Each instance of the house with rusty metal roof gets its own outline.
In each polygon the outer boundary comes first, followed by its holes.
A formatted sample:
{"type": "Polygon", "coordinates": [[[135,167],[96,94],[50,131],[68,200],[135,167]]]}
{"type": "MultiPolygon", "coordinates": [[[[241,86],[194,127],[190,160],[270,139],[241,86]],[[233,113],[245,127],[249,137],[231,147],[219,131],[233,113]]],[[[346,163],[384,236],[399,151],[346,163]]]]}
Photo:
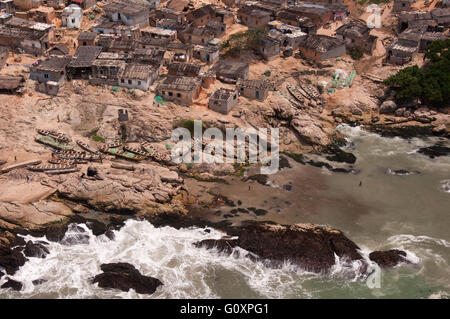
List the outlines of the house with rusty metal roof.
{"type": "Polygon", "coordinates": [[[201,88],[201,79],[197,78],[178,76],[167,75],[162,79],[159,82],[156,88],[156,94],[161,97],[165,100],[174,102],[178,104],[185,105],[191,105],[195,102],[193,101],[198,98],[201,88]]]}
{"type": "Polygon", "coordinates": [[[119,80],[118,85],[124,87],[131,89],[139,89],[144,91],[148,90],[149,86],[152,85],[159,75],[159,70],[151,65],[146,64],[128,63],[122,71],[118,75],[119,80]]]}
{"type": "Polygon", "coordinates": [[[307,59],[318,61],[325,60],[330,58],[334,58],[345,55],[346,51],[345,42],[342,40],[332,37],[324,35],[319,35],[316,34],[312,35],[308,35],[300,40],[299,46],[299,50],[302,55],[307,59]]]}

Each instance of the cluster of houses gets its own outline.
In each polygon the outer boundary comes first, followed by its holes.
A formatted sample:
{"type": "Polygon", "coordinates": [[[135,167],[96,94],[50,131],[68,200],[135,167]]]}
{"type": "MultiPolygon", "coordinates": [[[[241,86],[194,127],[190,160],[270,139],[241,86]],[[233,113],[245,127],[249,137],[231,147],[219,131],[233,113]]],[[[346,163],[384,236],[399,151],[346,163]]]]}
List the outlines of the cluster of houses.
{"type": "Polygon", "coordinates": [[[424,52],[431,42],[437,40],[446,40],[449,36],[447,31],[450,26],[450,7],[437,8],[429,11],[414,11],[411,5],[416,2],[413,0],[395,0],[393,9],[398,15],[401,33],[398,35],[397,39],[387,46],[386,51],[385,63],[402,65],[411,61],[417,52],[424,52]]]}
{"type": "MultiPolygon", "coordinates": [[[[358,47],[368,54],[372,54],[377,42],[377,37],[370,34],[371,30],[364,21],[352,18],[336,30],[335,37],[317,34],[317,29],[336,20],[342,20],[348,16],[348,10],[341,0],[316,0],[312,2],[301,2],[285,0],[225,1],[229,6],[237,5],[238,9],[231,9],[211,4],[192,10],[180,11],[161,5],[159,0],[111,0],[100,4],[93,0],[9,0],[0,0],[0,66],[4,65],[9,49],[41,57],[30,68],[30,78],[36,82],[36,90],[55,96],[67,80],[84,79],[93,85],[105,85],[144,90],[155,84],[155,93],[162,99],[184,105],[192,105],[199,96],[202,89],[207,88],[216,80],[233,85],[233,89],[221,88],[210,95],[209,106],[212,110],[226,114],[236,105],[239,96],[263,101],[271,88],[266,80],[248,79],[249,64],[244,62],[232,62],[219,59],[221,39],[233,23],[240,23],[251,29],[268,30],[258,43],[258,52],[266,61],[282,55],[288,56],[297,50],[306,59],[320,61],[345,55],[348,50],[358,47]],[[87,10],[93,7],[104,13],[94,19],[88,31],[79,32],[72,49],[55,37],[54,25],[47,23],[56,13],[66,29],[80,29],[87,10]]],[[[404,30],[395,42],[389,46],[386,61],[390,63],[403,63],[417,51],[424,50],[430,41],[444,37],[443,31],[449,22],[449,9],[443,8],[424,13],[411,12],[411,0],[394,0],[394,9],[399,12],[399,20],[404,30]]]]}

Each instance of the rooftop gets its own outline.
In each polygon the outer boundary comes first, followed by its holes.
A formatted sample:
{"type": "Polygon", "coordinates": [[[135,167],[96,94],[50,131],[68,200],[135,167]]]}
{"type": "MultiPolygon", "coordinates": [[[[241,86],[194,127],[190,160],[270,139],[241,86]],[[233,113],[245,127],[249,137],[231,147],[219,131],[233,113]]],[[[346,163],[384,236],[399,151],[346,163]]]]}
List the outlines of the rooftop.
{"type": "Polygon", "coordinates": [[[145,5],[143,4],[145,3],[138,3],[135,1],[116,0],[103,6],[103,10],[106,12],[119,12],[126,15],[137,15],[149,11],[149,7],[145,5]]]}
{"type": "Polygon", "coordinates": [[[91,66],[94,61],[100,53],[102,51],[102,47],[98,46],[82,46],[77,49],[77,50],[72,60],[69,64],[68,66],[71,67],[87,67],[91,66]]]}
{"type": "Polygon", "coordinates": [[[194,74],[198,75],[202,69],[202,67],[201,65],[185,63],[172,63],[168,65],[167,69],[170,71],[180,72],[184,74],[190,73],[188,74],[194,74]]]}
{"type": "Polygon", "coordinates": [[[249,66],[249,63],[241,62],[223,61],[223,60],[216,64],[216,69],[217,73],[228,74],[239,74],[244,72],[248,70],[249,66]]]}
{"type": "Polygon", "coordinates": [[[237,86],[240,87],[252,88],[261,89],[268,89],[270,86],[269,82],[268,82],[264,80],[251,80],[239,79],[237,83],[237,86]]]}
{"type": "Polygon", "coordinates": [[[213,7],[211,5],[207,5],[192,11],[188,13],[187,18],[189,20],[194,20],[198,18],[200,18],[207,15],[215,15],[215,11],[213,7]]]}
{"type": "Polygon", "coordinates": [[[201,80],[197,78],[188,77],[180,76],[172,76],[168,75],[163,78],[160,82],[157,87],[157,90],[169,90],[188,91],[192,91],[196,89],[201,84],[201,80]]]}
{"type": "Polygon", "coordinates": [[[350,37],[359,38],[369,34],[370,30],[370,29],[365,22],[357,20],[358,21],[354,21],[348,22],[343,25],[336,30],[336,34],[342,35],[346,37],[350,37]]]}
{"type": "Polygon", "coordinates": [[[271,15],[270,12],[263,10],[253,6],[244,6],[238,10],[238,14],[244,14],[256,17],[263,18],[261,17],[266,17],[271,15]]]}
{"type": "Polygon", "coordinates": [[[97,33],[95,32],[81,32],[78,37],[78,41],[90,41],[94,40],[97,36],[97,33]]]}
{"type": "Polygon", "coordinates": [[[323,53],[328,51],[329,50],[344,44],[345,43],[341,40],[329,36],[323,35],[307,35],[307,36],[301,39],[300,41],[300,45],[307,48],[323,53]]]}
{"type": "Polygon", "coordinates": [[[132,79],[144,80],[148,80],[152,73],[154,73],[156,70],[152,67],[148,65],[144,64],[138,64],[132,63],[126,65],[125,69],[121,72],[120,76],[121,78],[132,79]]]}
{"type": "Polygon", "coordinates": [[[69,63],[71,61],[71,57],[66,57],[62,58],[56,57],[52,57],[47,60],[43,61],[38,61],[40,62],[36,65],[31,67],[36,69],[34,70],[45,71],[53,71],[57,72],[64,71],[66,67],[69,63]]]}
{"type": "Polygon", "coordinates": [[[217,100],[227,100],[234,95],[237,91],[234,89],[219,88],[219,89],[214,92],[210,99],[217,100]]]}

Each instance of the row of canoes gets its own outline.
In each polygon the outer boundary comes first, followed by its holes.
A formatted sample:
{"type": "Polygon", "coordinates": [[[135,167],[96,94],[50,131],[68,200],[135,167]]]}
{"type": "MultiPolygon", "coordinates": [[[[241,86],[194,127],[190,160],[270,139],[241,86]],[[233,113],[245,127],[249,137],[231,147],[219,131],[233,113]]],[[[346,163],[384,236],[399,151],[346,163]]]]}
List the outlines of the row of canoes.
{"type": "Polygon", "coordinates": [[[313,86],[304,84],[300,86],[295,86],[287,83],[286,88],[291,95],[299,102],[303,105],[313,105],[317,106],[322,104],[319,93],[313,86]]]}
{"type": "Polygon", "coordinates": [[[49,130],[37,129],[37,131],[40,135],[44,136],[48,136],[53,138],[61,142],[66,143],[70,143],[71,141],[70,137],[62,133],[57,132],[53,130],[49,130]]]}
{"type": "Polygon", "coordinates": [[[67,144],[70,140],[70,138],[61,133],[47,130],[37,130],[41,136],[36,137],[35,140],[40,143],[55,148],[54,154],[58,158],[54,158],[48,162],[53,165],[58,165],[66,161],[76,161],[76,163],[81,163],[89,161],[101,161],[103,157],[100,152],[135,161],[139,161],[150,158],[158,162],[169,163],[171,159],[169,154],[154,152],[154,151],[150,143],[144,142],[140,144],[140,148],[127,145],[124,145],[120,142],[102,145],[98,150],[96,150],[87,144],[79,140],[75,143],[85,151],[75,151],[71,145],[67,144]]]}

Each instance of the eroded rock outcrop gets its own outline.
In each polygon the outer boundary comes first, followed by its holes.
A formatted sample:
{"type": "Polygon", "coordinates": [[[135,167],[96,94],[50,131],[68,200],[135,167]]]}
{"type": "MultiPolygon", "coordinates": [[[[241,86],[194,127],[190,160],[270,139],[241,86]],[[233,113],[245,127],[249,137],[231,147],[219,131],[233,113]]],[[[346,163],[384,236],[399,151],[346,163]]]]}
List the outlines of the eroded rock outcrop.
{"type": "Polygon", "coordinates": [[[133,288],[137,293],[144,294],[153,294],[162,283],[161,281],[155,278],[147,276],[143,276],[134,266],[128,263],[111,263],[109,264],[102,264],[101,267],[103,273],[95,276],[92,283],[98,283],[99,287],[107,289],[117,289],[126,292],[133,288]]]}
{"type": "Polygon", "coordinates": [[[232,248],[238,246],[264,259],[269,260],[272,264],[276,265],[288,260],[302,268],[310,271],[319,272],[328,271],[335,263],[335,254],[344,260],[351,261],[360,260],[363,265],[363,258],[358,251],[359,247],[345,236],[341,231],[328,227],[310,224],[281,225],[266,223],[257,223],[252,225],[245,227],[240,231],[238,239],[234,240],[221,239],[219,240],[206,240],[196,243],[196,247],[204,247],[209,248],[216,247],[221,251],[230,252],[232,248]]]}
{"type": "Polygon", "coordinates": [[[160,207],[160,204],[170,204],[172,197],[178,193],[181,187],[183,180],[179,177],[177,173],[163,167],[147,165],[144,167],[138,167],[134,172],[126,171],[112,171],[107,174],[98,173],[102,176],[102,180],[94,179],[81,179],[76,176],[69,176],[58,188],[59,192],[63,197],[106,212],[111,212],[123,214],[149,214],[156,213],[160,207]]]}
{"type": "Polygon", "coordinates": [[[23,285],[22,283],[17,281],[10,278],[8,278],[6,282],[0,287],[1,288],[5,289],[10,288],[16,291],[20,291],[22,289],[23,285]]]}
{"type": "Polygon", "coordinates": [[[380,266],[386,268],[391,268],[402,262],[407,262],[406,258],[406,252],[400,250],[394,249],[390,250],[384,251],[375,251],[369,254],[369,258],[380,266]]]}
{"type": "Polygon", "coordinates": [[[23,252],[25,256],[30,257],[45,258],[48,253],[49,255],[49,250],[43,244],[39,243],[33,243],[32,241],[28,241],[25,247],[23,252]]]}

